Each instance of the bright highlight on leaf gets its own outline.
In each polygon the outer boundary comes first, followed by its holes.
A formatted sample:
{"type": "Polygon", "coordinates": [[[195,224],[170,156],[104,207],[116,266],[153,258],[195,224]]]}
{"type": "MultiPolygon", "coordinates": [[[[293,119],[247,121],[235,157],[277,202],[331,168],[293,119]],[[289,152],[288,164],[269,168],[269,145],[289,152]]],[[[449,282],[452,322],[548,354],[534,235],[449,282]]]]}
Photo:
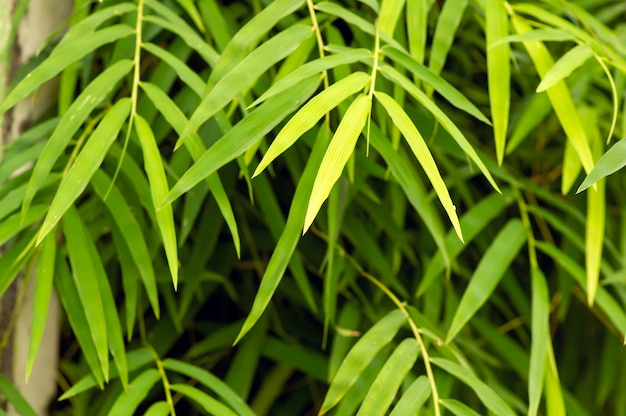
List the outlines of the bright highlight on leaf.
{"type": "Polygon", "coordinates": [[[304,133],[310,129],[326,114],[347,98],[367,86],[370,80],[370,76],[363,72],[356,72],[329,87],[314,97],[297,112],[281,130],[274,140],[266,153],[254,172],[253,177],[260,173],[277,157],[285,151],[297,141],[304,133]]]}
{"type": "Polygon", "coordinates": [[[368,95],[362,94],[354,100],[348,109],[333,137],[319,169],[311,194],[304,223],[303,233],[307,231],[325,200],[326,200],[332,188],[341,175],[343,169],[354,149],[358,138],[365,125],[371,109],[371,99],[368,95]]]}
{"type": "Polygon", "coordinates": [[[385,93],[380,92],[376,92],[375,95],[377,99],[384,107],[396,126],[404,136],[411,149],[421,165],[432,184],[460,240],[463,241],[463,237],[455,207],[449,195],[448,189],[441,176],[434,160],[423,138],[409,117],[395,100],[385,93]]]}
{"type": "Polygon", "coordinates": [[[560,81],[568,77],[571,73],[582,65],[593,56],[593,50],[587,43],[573,48],[556,61],[549,71],[545,74],[537,88],[537,92],[541,92],[550,88],[560,81]]]}

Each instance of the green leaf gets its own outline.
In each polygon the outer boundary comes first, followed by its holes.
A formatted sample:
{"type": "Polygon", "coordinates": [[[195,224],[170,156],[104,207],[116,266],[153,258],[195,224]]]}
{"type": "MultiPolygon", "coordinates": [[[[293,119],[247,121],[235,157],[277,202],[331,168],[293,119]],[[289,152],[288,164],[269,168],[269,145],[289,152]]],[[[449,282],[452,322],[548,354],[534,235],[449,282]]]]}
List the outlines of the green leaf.
{"type": "Polygon", "coordinates": [[[327,198],[331,189],[339,178],[348,159],[353,152],[358,138],[360,135],[370,114],[371,106],[371,100],[370,96],[362,94],[353,101],[339,125],[333,137],[322,162],[314,183],[308,205],[304,223],[303,232],[306,232],[312,223],[323,203],[327,198]]]}
{"type": "Polygon", "coordinates": [[[48,235],[42,243],[37,262],[35,288],[33,298],[33,305],[29,347],[26,366],[26,380],[28,380],[32,371],[36,356],[40,347],[49,310],[49,304],[52,291],[56,252],[56,243],[54,235],[48,235]]]}
{"type": "Polygon", "coordinates": [[[101,170],[97,170],[92,177],[91,183],[94,189],[105,205],[112,216],[118,227],[121,235],[129,248],[132,247],[130,253],[138,270],[145,287],[147,294],[156,317],[159,318],[160,312],[157,294],[156,279],[148,246],[143,236],[143,233],[124,197],[117,187],[113,185],[109,177],[101,170]],[[105,198],[108,191],[108,197],[105,198]]]}
{"type": "MultiPolygon", "coordinates": [[[[103,389],[104,383],[103,375],[99,359],[99,355],[103,348],[105,355],[107,347],[106,340],[97,349],[93,337],[94,333],[88,321],[86,308],[83,305],[76,285],[71,275],[65,259],[61,255],[60,251],[57,251],[57,257],[55,263],[55,277],[56,289],[62,304],[67,314],[68,320],[79,345],[93,375],[90,385],[92,387],[96,385],[103,389]]],[[[102,320],[93,324],[100,327],[104,324],[104,317],[102,320]]],[[[104,330],[106,337],[106,327],[104,330]]],[[[103,331],[101,328],[97,331],[103,331]]],[[[93,308],[92,304],[89,308],[93,308]]]]}
{"type": "Polygon", "coordinates": [[[169,416],[170,414],[170,406],[167,402],[163,401],[153,403],[144,414],[144,416],[169,416]]]}
{"type": "Polygon", "coordinates": [[[88,140],[61,182],[38,234],[37,245],[52,230],[68,209],[86,188],[91,177],[103,161],[108,149],[116,138],[130,111],[131,105],[130,99],[125,98],[118,101],[112,109],[103,118],[88,140]]]}
{"type": "Polygon", "coordinates": [[[356,416],[374,415],[373,416],[386,414],[397,393],[400,386],[407,375],[414,365],[417,359],[419,350],[419,346],[417,342],[414,338],[407,338],[401,342],[391,355],[372,384],[356,416]]]}
{"type": "Polygon", "coordinates": [[[458,29],[469,0],[448,0],[443,3],[437,22],[436,28],[433,37],[429,62],[429,67],[435,74],[439,74],[443,68],[458,29]]]}
{"type": "Polygon", "coordinates": [[[388,65],[384,65],[379,68],[379,72],[391,81],[402,87],[430,112],[450,134],[461,148],[479,168],[483,174],[495,189],[499,192],[499,189],[491,174],[484,164],[477,155],[474,149],[460,130],[441,109],[407,78],[394,68],[388,65]]]}
{"type": "Polygon", "coordinates": [[[21,416],[37,416],[37,414],[28,403],[13,384],[4,375],[0,374],[0,392],[9,403],[11,403],[15,411],[21,416]]]}
{"type": "Polygon", "coordinates": [[[498,165],[502,164],[505,149],[509,118],[511,77],[510,76],[510,47],[508,43],[503,43],[497,46],[490,47],[508,34],[508,17],[505,8],[505,3],[501,0],[487,0],[485,13],[486,27],[487,59],[487,69],[491,112],[494,128],[494,136],[498,165]]]}
{"type": "Polygon", "coordinates": [[[542,92],[549,89],[562,80],[566,78],[575,70],[584,64],[589,59],[593,56],[593,49],[587,44],[581,44],[583,45],[578,45],[567,52],[558,60],[552,66],[545,74],[536,90],[538,92],[542,92]]]}
{"type": "Polygon", "coordinates": [[[344,359],[332,381],[321,408],[319,414],[322,415],[326,413],[338,403],[351,387],[358,379],[361,373],[365,370],[369,363],[378,353],[382,348],[390,342],[402,325],[406,322],[406,318],[402,312],[396,309],[392,311],[380,320],[360,338],[344,359]]]}
{"type": "MultiPolygon", "coordinates": [[[[565,83],[562,79],[546,91],[556,114],[568,138],[572,143],[579,157],[586,172],[589,173],[593,167],[593,160],[588,141],[569,90],[565,83]]],[[[548,50],[542,42],[534,41],[527,41],[523,43],[532,60],[539,75],[543,78],[554,63],[548,50]]],[[[530,31],[530,27],[523,19],[518,16],[513,16],[512,21],[517,32],[521,34],[530,31]]]]}
{"type": "Polygon", "coordinates": [[[512,219],[500,231],[482,257],[471,278],[469,284],[462,297],[453,317],[446,339],[446,343],[450,342],[483,304],[485,303],[516,256],[526,240],[527,232],[520,220],[512,219]]]}
{"type": "Polygon", "coordinates": [[[117,24],[97,31],[87,36],[82,36],[70,44],[60,49],[55,49],[48,58],[27,75],[23,80],[12,89],[0,105],[0,115],[26,97],[45,82],[52,78],[69,65],[77,61],[101,46],[111,43],[129,36],[135,32],[134,28],[124,24],[117,24]]]}
{"type": "Polygon", "coordinates": [[[443,399],[439,401],[444,407],[451,411],[454,415],[459,416],[479,416],[480,414],[476,412],[462,402],[452,399],[443,399]]]}
{"type": "Polygon", "coordinates": [[[137,114],[134,123],[135,129],[140,142],[143,153],[145,170],[147,174],[150,185],[151,195],[156,213],[158,227],[164,247],[174,287],[177,290],[178,282],[178,257],[176,239],[176,229],[173,217],[173,211],[171,205],[159,207],[159,202],[162,201],[168,192],[168,185],[162,162],[161,157],[154,135],[150,126],[144,118],[137,114]]]}
{"type": "Polygon", "coordinates": [[[431,183],[453,226],[460,240],[463,241],[463,237],[455,207],[450,197],[448,189],[426,144],[423,138],[409,117],[395,100],[385,93],[380,92],[376,92],[375,95],[378,100],[384,107],[396,126],[402,133],[418,161],[424,170],[431,183]]]}
{"type": "Polygon", "coordinates": [[[589,172],[587,176],[579,187],[577,193],[581,192],[593,185],[599,180],[610,175],[626,166],[626,139],[622,139],[613,145],[598,161],[591,172],[589,172]]]}
{"type": "Polygon", "coordinates": [[[153,387],[161,378],[159,373],[155,368],[150,368],[134,378],[128,387],[128,390],[119,395],[111,408],[107,414],[110,416],[134,415],[137,409],[153,387]]]}
{"type": "MultiPolygon", "coordinates": [[[[364,49],[350,49],[350,50],[311,61],[300,66],[283,78],[274,84],[248,107],[256,106],[273,96],[288,89],[296,86],[303,81],[326,70],[334,68],[338,66],[362,61],[373,60],[373,56],[370,50],[364,49]]],[[[328,88],[339,88],[334,85],[345,83],[350,76],[340,80],[335,84],[328,88]]],[[[361,74],[359,72],[354,74],[361,74]]]]}
{"type": "Polygon", "coordinates": [[[588,305],[593,305],[599,282],[602,257],[603,246],[605,238],[605,226],[607,214],[606,209],[605,184],[605,180],[601,180],[597,182],[597,187],[587,192],[587,212],[585,238],[585,258],[587,277],[586,281],[588,305]]]}
{"type": "Polygon", "coordinates": [[[528,381],[529,401],[528,416],[537,415],[541,398],[545,373],[547,358],[547,351],[550,334],[549,322],[550,314],[550,303],[548,287],[546,282],[546,278],[541,269],[535,267],[531,270],[532,304],[531,329],[532,341],[530,355],[530,364],[528,381]]]}
{"type": "Polygon", "coordinates": [[[48,176],[55,163],[79,128],[91,113],[95,107],[101,103],[103,99],[107,97],[122,77],[126,76],[133,66],[133,62],[129,60],[121,60],[112,65],[95,78],[81,93],[73,102],[55,129],[53,133],[45,143],[45,147],[36,162],[27,189],[22,207],[22,216],[26,213],[34,196],[48,176]]]}
{"type": "Polygon", "coordinates": [[[285,151],[307,131],[313,127],[322,117],[351,95],[366,87],[370,80],[370,76],[362,72],[356,72],[332,85],[319,94],[314,97],[297,112],[281,130],[274,140],[256,169],[253,177],[262,172],[274,159],[285,151]]]}
{"type": "Polygon", "coordinates": [[[162,202],[163,206],[169,204],[177,198],[223,166],[242,154],[279,123],[313,93],[321,80],[316,76],[300,84],[298,88],[288,90],[272,98],[256,109],[238,123],[200,157],[195,163],[178,181],[167,196],[162,202]]]}
{"type": "Polygon", "coordinates": [[[99,362],[106,382],[109,376],[108,344],[107,325],[101,290],[98,283],[97,271],[92,258],[88,246],[91,242],[86,232],[76,209],[72,206],[67,211],[62,223],[75,286],[88,324],[89,331],[97,352],[99,362]]]}
{"type": "Polygon", "coordinates": [[[379,31],[393,37],[397,22],[405,6],[405,0],[386,0],[382,2],[378,18],[379,31]]]}
{"type": "Polygon", "coordinates": [[[453,105],[457,108],[463,110],[477,119],[487,124],[492,124],[479,109],[464,95],[457,89],[440,76],[431,71],[430,69],[416,61],[404,51],[391,46],[385,46],[380,50],[384,55],[390,58],[410,71],[422,81],[430,85],[440,94],[453,105]]]}
{"type": "Polygon", "coordinates": [[[424,405],[431,393],[430,385],[427,377],[422,375],[415,379],[402,395],[394,407],[389,416],[400,416],[418,414],[419,409],[424,405]]]}
{"type": "Polygon", "coordinates": [[[175,55],[160,46],[147,42],[142,42],[142,48],[154,55],[174,69],[180,80],[189,86],[200,98],[205,87],[205,83],[200,76],[175,55]]]}
{"type": "MultiPolygon", "coordinates": [[[[187,119],[182,112],[164,91],[152,84],[148,83],[141,83],[142,87],[152,102],[178,134],[182,133],[187,122],[187,119]]],[[[232,235],[237,255],[240,256],[240,240],[239,233],[230,201],[224,189],[218,174],[214,172],[206,177],[205,180],[212,194],[215,199],[232,235]]],[[[195,162],[200,159],[206,150],[202,141],[197,134],[193,133],[185,143],[188,150],[195,162]]],[[[183,230],[181,230],[181,238],[184,238],[183,230]]]]}
{"type": "Polygon", "coordinates": [[[190,398],[198,404],[203,409],[210,414],[229,416],[237,416],[237,414],[227,407],[209,395],[191,386],[184,384],[173,384],[169,386],[172,390],[190,398]]]}
{"type": "Polygon", "coordinates": [[[523,33],[506,36],[488,44],[488,48],[494,48],[502,44],[507,43],[533,41],[540,41],[544,42],[548,41],[561,42],[574,40],[575,38],[570,32],[562,29],[552,28],[546,29],[536,29],[523,33]]]}
{"type": "Polygon", "coordinates": [[[209,119],[236,97],[242,90],[252,85],[257,78],[275,64],[290,54],[305,40],[313,34],[311,27],[299,24],[290,27],[272,38],[253,51],[235,67],[221,78],[203,99],[192,115],[179,140],[183,141],[202,124],[209,119]]]}
{"type": "Polygon", "coordinates": [[[187,376],[212,390],[233,409],[241,416],[253,416],[254,414],[245,401],[232,390],[226,383],[216,376],[210,373],[204,369],[179,360],[168,358],[163,361],[164,368],[187,376]]]}
{"type": "Polygon", "coordinates": [[[449,360],[442,358],[431,358],[431,362],[442,369],[451,374],[472,389],[478,396],[485,406],[495,414],[499,416],[515,416],[515,412],[511,408],[492,388],[481,380],[471,371],[449,360]]]}

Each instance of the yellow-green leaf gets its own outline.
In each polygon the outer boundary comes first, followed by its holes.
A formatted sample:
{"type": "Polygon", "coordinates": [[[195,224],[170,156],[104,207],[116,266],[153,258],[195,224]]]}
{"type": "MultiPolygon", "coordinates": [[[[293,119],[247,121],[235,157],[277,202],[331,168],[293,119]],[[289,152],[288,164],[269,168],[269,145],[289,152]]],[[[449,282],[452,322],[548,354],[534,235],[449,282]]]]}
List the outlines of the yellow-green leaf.
{"type": "Polygon", "coordinates": [[[451,222],[460,240],[463,241],[462,232],[457,214],[456,209],[449,195],[448,189],[441,176],[431,153],[423,138],[409,117],[404,111],[400,105],[387,94],[380,92],[376,92],[375,95],[378,100],[384,107],[396,126],[404,136],[411,149],[421,165],[429,179],[451,222]]]}
{"type": "Polygon", "coordinates": [[[364,127],[370,112],[371,106],[371,100],[370,96],[362,94],[352,102],[333,137],[322,162],[314,183],[308,206],[304,224],[303,232],[306,232],[312,223],[321,206],[328,196],[332,188],[341,175],[344,167],[354,150],[356,142],[364,127]]]}
{"type": "Polygon", "coordinates": [[[553,65],[543,77],[539,85],[536,90],[538,92],[542,92],[550,88],[560,81],[566,78],[575,70],[584,64],[589,59],[593,56],[593,49],[587,44],[583,44],[575,47],[566,53],[559,59],[553,65]]]}
{"type": "Polygon", "coordinates": [[[356,72],[332,85],[308,101],[289,121],[281,130],[272,143],[257,167],[253,176],[257,176],[260,173],[277,157],[290,147],[303,134],[310,129],[327,113],[348,97],[367,86],[371,77],[363,72],[356,72]]]}
{"type": "Polygon", "coordinates": [[[494,43],[508,36],[508,17],[504,5],[504,0],[487,0],[485,13],[486,27],[487,57],[489,93],[491,113],[493,124],[495,145],[498,164],[502,164],[504,155],[509,118],[510,98],[510,43],[504,43],[491,47],[494,43]]]}
{"type": "Polygon", "coordinates": [[[178,259],[175,228],[173,216],[173,210],[170,204],[159,208],[159,203],[164,199],[168,192],[168,187],[167,180],[161,158],[152,129],[145,119],[139,115],[136,115],[134,124],[137,135],[141,144],[144,158],[144,165],[149,180],[153,204],[156,212],[157,221],[167,258],[173,282],[174,288],[177,288],[178,282],[178,259]]]}

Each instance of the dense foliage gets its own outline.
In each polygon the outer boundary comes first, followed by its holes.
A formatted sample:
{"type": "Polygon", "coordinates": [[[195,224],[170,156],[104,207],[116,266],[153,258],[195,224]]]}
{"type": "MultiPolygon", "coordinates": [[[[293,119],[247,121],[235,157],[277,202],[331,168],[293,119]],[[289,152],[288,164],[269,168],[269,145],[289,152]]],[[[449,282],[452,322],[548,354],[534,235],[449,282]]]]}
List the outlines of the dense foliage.
{"type": "MultiPolygon", "coordinates": [[[[66,32],[17,78],[0,107],[2,114],[60,73],[58,100],[50,117],[34,125],[5,150],[0,166],[0,244],[9,244],[0,261],[0,295],[23,269],[36,286],[28,371],[39,349],[51,288],[55,288],[65,312],[57,414],[85,414],[350,415],[532,414],[563,415],[626,414],[626,365],[622,343],[626,328],[626,228],[623,178],[609,175],[624,166],[625,145],[615,139],[626,133],[626,31],[624,2],[615,0],[545,1],[457,0],[231,1],[205,0],[78,1],[66,32]]],[[[31,411],[5,381],[0,388],[25,416],[31,411]]]]}

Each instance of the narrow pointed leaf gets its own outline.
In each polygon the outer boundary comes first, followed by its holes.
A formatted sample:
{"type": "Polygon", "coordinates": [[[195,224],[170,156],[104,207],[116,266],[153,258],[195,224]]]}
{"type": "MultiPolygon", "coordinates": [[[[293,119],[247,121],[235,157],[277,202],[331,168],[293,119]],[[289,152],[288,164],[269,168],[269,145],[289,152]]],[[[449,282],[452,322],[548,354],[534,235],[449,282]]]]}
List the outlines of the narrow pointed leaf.
{"type": "Polygon", "coordinates": [[[470,282],[463,295],[451,323],[445,342],[449,343],[487,300],[510,265],[526,240],[527,232],[521,221],[514,219],[507,223],[495,238],[483,256],[472,276],[470,282]]]}
{"type": "Polygon", "coordinates": [[[414,338],[407,338],[399,344],[386,362],[370,388],[356,416],[363,416],[370,415],[374,416],[386,414],[388,409],[396,396],[398,389],[417,360],[419,350],[419,346],[417,342],[414,338]]]}
{"type": "Polygon", "coordinates": [[[103,295],[98,283],[96,267],[93,262],[88,246],[92,244],[76,209],[72,206],[67,212],[62,223],[75,286],[89,326],[89,330],[98,355],[99,362],[106,381],[109,377],[109,363],[108,346],[107,323],[102,299],[103,295]]]}
{"type": "Polygon", "coordinates": [[[593,305],[599,282],[602,257],[603,246],[605,238],[606,209],[605,186],[605,180],[601,180],[597,182],[596,190],[592,189],[587,192],[587,211],[585,239],[585,258],[587,279],[586,280],[588,306],[593,305]]]}
{"type": "Polygon", "coordinates": [[[115,221],[128,247],[132,247],[130,252],[144,284],[149,299],[156,316],[159,317],[159,305],[157,295],[156,280],[148,247],[140,227],[132,213],[131,209],[126,202],[123,196],[116,186],[112,186],[111,180],[101,169],[94,173],[91,183],[99,197],[101,198],[115,221]]]}
{"type": "Polygon", "coordinates": [[[378,19],[379,28],[381,32],[393,37],[398,20],[404,8],[406,0],[386,0],[382,2],[378,19]]]}
{"type": "Polygon", "coordinates": [[[163,200],[168,191],[168,185],[160,153],[154,135],[150,126],[144,118],[139,115],[135,115],[135,129],[141,145],[143,153],[145,170],[149,180],[152,199],[156,213],[157,222],[164,247],[175,290],[178,285],[178,257],[176,239],[176,228],[174,223],[172,206],[168,205],[160,208],[158,203],[163,200]]]}
{"type": "MultiPolygon", "coordinates": [[[[306,63],[300,66],[274,84],[249,106],[252,107],[256,106],[273,96],[288,89],[296,86],[303,81],[326,70],[334,68],[341,65],[349,64],[361,61],[372,60],[373,58],[372,52],[366,49],[352,49],[347,51],[335,54],[306,63]]],[[[345,78],[336,83],[344,82],[345,78]]]]}
{"type": "Polygon", "coordinates": [[[541,398],[544,380],[547,355],[548,339],[550,335],[549,321],[550,309],[550,304],[549,293],[545,276],[540,268],[533,268],[531,272],[532,300],[532,306],[531,329],[532,341],[530,355],[530,363],[528,384],[529,398],[528,416],[537,415],[541,398]]]}
{"type": "Polygon", "coordinates": [[[506,142],[506,137],[508,128],[510,101],[510,47],[508,43],[504,43],[491,47],[496,42],[508,35],[508,17],[503,0],[486,0],[486,18],[487,68],[491,112],[494,129],[495,146],[498,164],[501,165],[503,160],[506,142]]]}
{"type": "Polygon", "coordinates": [[[347,161],[354,150],[357,140],[361,133],[364,127],[371,110],[371,98],[367,95],[363,94],[356,98],[347,111],[332,139],[330,144],[319,169],[310,197],[304,224],[303,232],[306,232],[312,223],[323,203],[327,198],[331,189],[339,178],[347,161]]]}
{"type": "Polygon", "coordinates": [[[362,72],[356,72],[332,85],[314,97],[301,108],[289,121],[281,130],[274,140],[256,169],[253,177],[257,175],[277,157],[289,148],[303,134],[314,126],[320,119],[348,97],[364,88],[370,80],[370,76],[362,72]]]}
{"type": "Polygon", "coordinates": [[[403,393],[390,414],[390,416],[400,416],[417,414],[431,394],[430,384],[427,377],[422,375],[413,381],[409,387],[403,393]]]}
{"type": "Polygon", "coordinates": [[[468,0],[448,0],[444,2],[440,12],[432,42],[429,64],[429,68],[436,74],[440,73],[444,66],[458,28],[468,3],[468,0]]]}
{"type": "Polygon", "coordinates": [[[148,395],[148,394],[153,387],[161,378],[159,373],[155,368],[150,368],[133,379],[129,385],[128,390],[119,395],[108,413],[109,416],[117,416],[134,415],[139,406],[148,395]]]}
{"type": "Polygon", "coordinates": [[[36,416],[37,414],[26,400],[20,393],[10,380],[5,377],[6,376],[0,374],[0,392],[5,399],[13,406],[15,412],[21,416],[36,416]]]}
{"type": "Polygon", "coordinates": [[[576,192],[579,193],[585,190],[589,187],[593,185],[599,180],[612,174],[626,166],[626,139],[622,139],[613,145],[598,161],[591,172],[590,171],[576,192]]]}
{"type": "Polygon", "coordinates": [[[95,78],[72,103],[55,129],[53,133],[45,143],[45,147],[36,162],[33,171],[24,199],[22,207],[22,216],[26,213],[33,198],[52,169],[54,164],[62,153],[76,132],[95,108],[111,91],[117,84],[133,67],[133,62],[129,60],[121,60],[112,65],[95,78]]]}
{"type": "Polygon", "coordinates": [[[356,381],[371,361],[385,345],[387,345],[393,338],[402,325],[406,322],[406,318],[402,312],[396,309],[389,313],[379,321],[361,337],[346,356],[334,377],[325,398],[319,413],[322,415],[326,413],[338,403],[356,381]]]}
{"type": "Polygon", "coordinates": [[[536,90],[538,92],[542,92],[550,88],[560,81],[566,78],[575,70],[584,64],[589,59],[593,56],[593,49],[587,44],[583,44],[575,47],[566,53],[559,59],[553,65],[543,77],[539,85],[536,90]]]}
{"type": "MultiPolygon", "coordinates": [[[[594,165],[588,140],[578,114],[569,90],[565,83],[562,79],[546,91],[548,95],[558,119],[568,138],[572,143],[581,161],[586,173],[590,172],[594,165]]],[[[553,65],[552,57],[543,43],[538,41],[527,41],[523,43],[531,58],[539,75],[543,78],[553,65]]],[[[520,16],[513,16],[512,21],[517,32],[521,34],[530,31],[530,27],[520,16]]]]}
{"type": "Polygon", "coordinates": [[[33,298],[33,303],[32,320],[30,332],[30,339],[26,367],[26,380],[28,380],[32,371],[36,356],[41,344],[49,308],[49,304],[52,291],[56,252],[56,243],[54,235],[48,235],[42,243],[39,255],[37,262],[35,288],[33,298]]]}
{"type": "Polygon", "coordinates": [[[400,105],[387,94],[380,92],[376,92],[375,95],[378,100],[384,107],[396,126],[402,133],[414,154],[427,175],[457,234],[460,240],[463,241],[463,237],[456,209],[450,197],[448,189],[441,176],[431,153],[423,138],[409,117],[404,111],[400,105]]]}
{"type": "Polygon", "coordinates": [[[45,219],[40,229],[37,239],[38,245],[43,239],[54,227],[68,209],[86,188],[91,177],[103,161],[108,149],[116,138],[130,111],[130,99],[125,98],[118,101],[100,122],[80,152],[66,175],[62,180],[45,219]]]}
{"type": "Polygon", "coordinates": [[[242,154],[279,123],[313,93],[319,84],[320,78],[314,77],[300,84],[298,88],[288,90],[276,96],[264,103],[239,122],[201,156],[185,173],[172,188],[169,194],[161,201],[163,205],[169,204],[185,192],[192,188],[199,182],[223,166],[242,154]]]}
{"type": "Polygon", "coordinates": [[[575,38],[571,33],[562,29],[551,28],[547,29],[538,29],[519,34],[515,34],[503,37],[492,43],[488,44],[488,48],[493,48],[505,43],[509,43],[531,41],[540,41],[544,42],[548,41],[561,42],[574,40],[575,38]]]}
{"type": "Polygon", "coordinates": [[[515,416],[516,414],[500,395],[495,392],[492,388],[481,380],[470,370],[459,365],[449,360],[441,358],[431,358],[431,362],[457,378],[473,390],[478,396],[485,406],[495,414],[501,416],[515,416]]]}
{"type": "Polygon", "coordinates": [[[0,105],[0,115],[26,97],[45,82],[51,79],[66,67],[82,58],[96,48],[129,36],[134,33],[134,28],[124,24],[118,24],[95,32],[87,36],[81,37],[77,39],[72,43],[59,50],[55,50],[50,56],[30,73],[18,84],[9,93],[0,105]]]}
{"type": "Polygon", "coordinates": [[[272,66],[290,54],[305,40],[313,34],[311,27],[303,25],[294,25],[265,42],[251,53],[222,78],[221,78],[204,98],[191,117],[181,136],[181,140],[183,140],[237,96],[243,89],[252,85],[255,80],[272,66]]]}
{"type": "Polygon", "coordinates": [[[440,402],[444,407],[457,416],[480,416],[480,414],[476,412],[469,407],[463,403],[457,400],[451,399],[444,399],[440,401],[440,402]]]}
{"type": "Polygon", "coordinates": [[[184,384],[173,384],[169,386],[173,391],[177,392],[191,399],[209,414],[228,416],[236,416],[237,414],[219,401],[198,389],[194,387],[184,384]]]}

